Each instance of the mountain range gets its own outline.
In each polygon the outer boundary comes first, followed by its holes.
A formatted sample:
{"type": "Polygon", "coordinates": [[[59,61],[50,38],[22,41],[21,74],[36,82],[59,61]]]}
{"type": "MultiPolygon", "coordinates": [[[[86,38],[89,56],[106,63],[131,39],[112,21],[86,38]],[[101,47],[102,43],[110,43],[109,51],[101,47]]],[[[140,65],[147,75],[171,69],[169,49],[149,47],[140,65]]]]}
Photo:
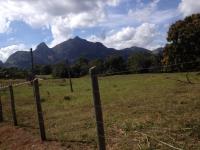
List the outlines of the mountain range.
{"type": "MultiPolygon", "coordinates": [[[[149,53],[154,54],[162,52],[162,48],[158,49],[154,51],[151,51],[147,49],[139,47],[133,47],[120,50],[117,50],[113,48],[108,48],[101,43],[99,42],[90,42],[86,40],[79,37],[75,37],[74,39],[70,39],[59,44],[54,47],[50,48],[43,42],[39,44],[33,52],[34,59],[34,63],[37,64],[43,65],[44,64],[55,64],[59,62],[68,60],[68,61],[72,63],[76,60],[81,57],[84,57],[90,60],[99,58],[104,59],[109,56],[112,55],[118,55],[124,57],[126,60],[129,56],[139,52],[144,53],[149,53]]],[[[30,57],[30,52],[24,51],[18,51],[16,52],[10,56],[4,64],[5,68],[6,67],[30,68],[31,64],[30,57]]]]}

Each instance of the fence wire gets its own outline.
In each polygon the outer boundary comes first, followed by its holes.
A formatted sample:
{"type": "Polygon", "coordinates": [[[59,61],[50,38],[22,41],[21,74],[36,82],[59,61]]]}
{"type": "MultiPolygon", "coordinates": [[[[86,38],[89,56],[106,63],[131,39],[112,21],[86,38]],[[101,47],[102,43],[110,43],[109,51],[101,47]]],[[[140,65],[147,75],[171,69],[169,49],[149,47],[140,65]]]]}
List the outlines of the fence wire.
{"type": "MultiPolygon", "coordinates": [[[[170,149],[196,149],[200,147],[199,132],[200,121],[198,117],[200,113],[199,101],[200,97],[199,92],[200,88],[198,84],[190,84],[187,80],[185,72],[178,74],[145,74],[121,76],[106,76],[112,74],[99,74],[99,82],[103,113],[104,122],[96,122],[104,124],[106,144],[108,149],[170,149]],[[107,77],[101,77],[102,75],[107,77]]],[[[73,79],[74,93],[70,92],[70,86],[67,79],[61,79],[39,80],[40,95],[44,114],[44,119],[47,136],[47,139],[70,143],[77,143],[71,145],[87,146],[95,149],[97,145],[96,124],[94,112],[94,105],[92,99],[91,79],[87,76],[80,79],[73,79]]],[[[4,82],[1,88],[1,95],[5,120],[12,122],[8,88],[8,84],[13,84],[16,104],[17,118],[20,126],[29,128],[32,133],[38,133],[38,126],[33,89],[29,82],[23,81],[18,81],[12,82],[4,82]]],[[[194,83],[198,83],[200,79],[196,72],[189,74],[190,80],[194,83]]],[[[116,72],[113,74],[120,74],[123,72],[116,72]]]]}
{"type": "Polygon", "coordinates": [[[193,67],[196,69],[191,69],[190,71],[194,70],[195,71],[199,70],[200,64],[199,65],[200,61],[200,60],[195,60],[197,61],[191,61],[179,63],[169,65],[161,66],[147,67],[149,68],[140,67],[134,68],[134,69],[130,67],[126,67],[127,70],[123,71],[115,71],[111,72],[99,73],[98,76],[105,76],[114,75],[127,74],[131,74],[140,73],[141,71],[145,71],[145,73],[155,73],[153,72],[157,73],[156,72],[160,73],[164,72],[162,73],[166,73],[168,72],[164,70],[171,68],[172,67],[176,67],[180,66],[179,67],[183,65],[194,65],[195,63],[196,67],[197,68],[193,67]],[[159,69],[157,72],[156,69],[159,69]]]}

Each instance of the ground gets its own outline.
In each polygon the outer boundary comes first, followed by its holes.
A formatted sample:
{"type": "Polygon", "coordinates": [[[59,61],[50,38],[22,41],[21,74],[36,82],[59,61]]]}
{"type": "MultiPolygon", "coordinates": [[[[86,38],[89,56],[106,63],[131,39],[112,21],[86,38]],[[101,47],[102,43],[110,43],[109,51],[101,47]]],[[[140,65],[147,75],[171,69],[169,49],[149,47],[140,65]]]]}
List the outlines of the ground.
{"type": "Polygon", "coordinates": [[[0,149],[3,150],[41,150],[63,150],[64,148],[57,142],[41,142],[41,140],[39,138],[32,135],[28,132],[26,131],[22,128],[17,128],[12,126],[8,124],[1,124],[0,127],[0,149]]]}
{"type": "MultiPolygon", "coordinates": [[[[200,76],[198,72],[189,73],[189,79],[192,83],[187,82],[186,73],[150,74],[124,75],[120,75],[104,77],[99,77],[99,82],[102,104],[105,129],[105,136],[107,149],[116,150],[121,150],[142,149],[146,150],[157,149],[167,150],[173,147],[179,149],[197,150],[200,146],[200,76]]],[[[76,149],[97,149],[97,140],[95,119],[92,95],[90,76],[77,79],[73,79],[74,92],[71,94],[68,80],[60,79],[48,79],[40,81],[40,91],[46,131],[48,140],[54,142],[49,145],[63,146],[61,148],[76,149]]],[[[26,130],[26,133],[39,139],[39,134],[33,90],[31,85],[23,85],[25,86],[14,87],[15,100],[16,104],[16,112],[20,130],[26,130]]],[[[7,90],[1,92],[2,98],[4,117],[7,124],[12,124],[12,119],[10,111],[9,94],[7,90]]],[[[10,82],[5,79],[0,82],[10,82]]],[[[20,82],[18,79],[11,82],[20,82]]]]}

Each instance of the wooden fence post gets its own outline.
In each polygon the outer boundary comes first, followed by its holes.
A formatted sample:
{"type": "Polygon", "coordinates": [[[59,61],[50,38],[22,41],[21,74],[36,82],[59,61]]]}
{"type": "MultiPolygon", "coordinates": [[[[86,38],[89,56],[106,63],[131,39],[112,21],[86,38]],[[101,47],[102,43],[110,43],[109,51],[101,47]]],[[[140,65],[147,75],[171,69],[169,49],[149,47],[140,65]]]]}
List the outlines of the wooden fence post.
{"type": "Polygon", "coordinates": [[[29,78],[31,85],[33,85],[33,81],[35,78],[34,64],[33,52],[32,48],[30,48],[30,52],[31,64],[31,76],[30,74],[29,78]]]}
{"type": "Polygon", "coordinates": [[[31,59],[31,66],[32,78],[35,78],[34,65],[33,51],[31,47],[30,51],[31,59]]]}
{"type": "Polygon", "coordinates": [[[38,79],[35,79],[33,82],[34,94],[36,103],[38,118],[39,126],[40,130],[41,140],[44,141],[46,140],[46,136],[44,122],[42,109],[41,104],[40,94],[39,90],[39,86],[38,79]]]}
{"type": "Polygon", "coordinates": [[[71,77],[71,71],[69,67],[68,71],[68,75],[70,87],[71,92],[73,92],[73,89],[71,77]]]}
{"type": "Polygon", "coordinates": [[[10,96],[11,106],[12,115],[14,124],[14,126],[17,126],[17,119],[16,115],[15,102],[14,96],[13,87],[12,85],[9,85],[10,96]]]}
{"type": "Polygon", "coordinates": [[[99,90],[98,79],[96,73],[96,67],[92,67],[91,69],[90,67],[90,72],[92,84],[93,97],[95,110],[96,120],[97,128],[98,142],[99,150],[106,150],[105,138],[104,129],[103,117],[102,113],[101,102],[99,90]]]}
{"type": "Polygon", "coordinates": [[[3,112],[1,99],[1,94],[0,96],[0,122],[3,122],[3,112]]]}

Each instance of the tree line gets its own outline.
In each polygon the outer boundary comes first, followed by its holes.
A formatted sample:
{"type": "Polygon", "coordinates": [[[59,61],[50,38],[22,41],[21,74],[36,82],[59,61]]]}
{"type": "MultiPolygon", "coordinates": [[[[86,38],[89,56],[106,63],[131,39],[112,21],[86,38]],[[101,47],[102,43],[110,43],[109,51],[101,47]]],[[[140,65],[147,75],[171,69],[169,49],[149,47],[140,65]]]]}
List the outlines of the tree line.
{"type": "Polygon", "coordinates": [[[24,69],[14,68],[16,67],[6,68],[0,67],[0,78],[3,79],[22,79],[27,77],[28,75],[28,71],[24,69]]]}
{"type": "MultiPolygon", "coordinates": [[[[105,59],[98,59],[90,60],[83,57],[81,57],[74,62],[75,63],[70,63],[66,60],[56,64],[52,65],[35,65],[34,68],[34,74],[39,75],[51,75],[55,78],[67,78],[70,72],[71,77],[80,77],[88,74],[89,67],[96,66],[98,74],[118,74],[136,73],[155,72],[159,72],[159,70],[138,70],[141,68],[148,68],[157,66],[161,65],[159,59],[161,58],[158,56],[154,55],[150,53],[142,52],[136,52],[138,53],[134,53],[134,55],[130,56],[127,60],[121,56],[117,56],[117,55],[110,56],[105,59]]],[[[0,78],[27,78],[30,74],[31,76],[31,70],[25,70],[17,68],[11,67],[13,68],[0,68],[0,78]]]]}
{"type": "Polygon", "coordinates": [[[39,65],[35,66],[35,73],[39,75],[48,75],[52,74],[52,76],[56,78],[56,77],[63,78],[68,77],[69,73],[73,77],[80,77],[88,74],[89,67],[96,66],[97,70],[97,73],[102,74],[120,74],[137,73],[158,72],[160,72],[159,67],[160,66],[161,66],[160,60],[160,56],[149,53],[137,52],[138,53],[134,53],[134,55],[130,56],[127,60],[121,56],[117,56],[117,55],[110,56],[105,59],[99,59],[89,60],[83,57],[81,57],[74,62],[74,63],[70,64],[67,60],[54,65],[39,65]],[[155,67],[155,69],[149,69],[147,68],[152,68],[150,67],[155,67]]]}

